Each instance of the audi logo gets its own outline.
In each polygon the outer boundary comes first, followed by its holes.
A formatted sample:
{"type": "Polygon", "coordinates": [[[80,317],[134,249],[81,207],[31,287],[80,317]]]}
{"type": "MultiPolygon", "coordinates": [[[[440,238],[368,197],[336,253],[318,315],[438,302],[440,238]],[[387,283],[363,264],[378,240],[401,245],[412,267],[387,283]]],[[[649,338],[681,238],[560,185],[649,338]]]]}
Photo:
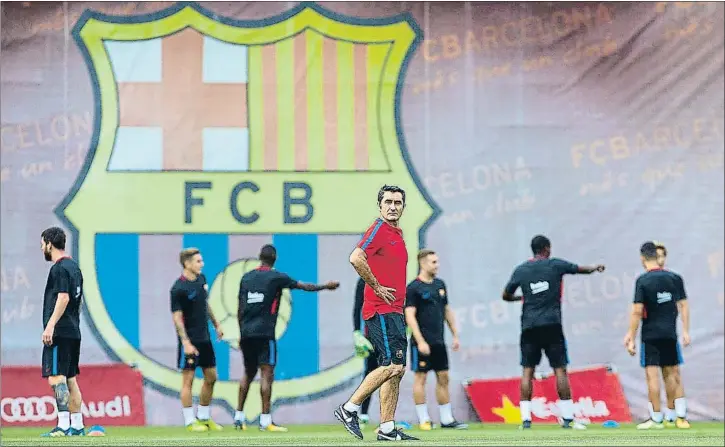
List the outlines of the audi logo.
{"type": "Polygon", "coordinates": [[[11,423],[14,422],[28,422],[51,421],[55,420],[57,415],[57,406],[54,398],[50,396],[44,396],[40,397],[34,396],[29,397],[3,398],[0,402],[0,416],[3,421],[11,423]]]}

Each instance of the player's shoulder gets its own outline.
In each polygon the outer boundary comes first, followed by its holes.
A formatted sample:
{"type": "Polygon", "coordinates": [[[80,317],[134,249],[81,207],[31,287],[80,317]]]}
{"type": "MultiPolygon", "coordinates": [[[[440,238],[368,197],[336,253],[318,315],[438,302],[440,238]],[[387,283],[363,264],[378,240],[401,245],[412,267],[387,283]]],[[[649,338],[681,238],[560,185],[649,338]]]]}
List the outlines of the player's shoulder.
{"type": "Polygon", "coordinates": [[[437,277],[433,279],[433,282],[434,286],[438,288],[446,288],[446,286],[445,282],[441,279],[437,277]]]}
{"type": "Polygon", "coordinates": [[[415,290],[419,288],[422,282],[416,276],[416,278],[409,282],[407,286],[407,288],[411,290],[415,290]]]}
{"type": "Polygon", "coordinates": [[[207,283],[207,279],[205,275],[202,273],[199,274],[199,279],[201,283],[205,284],[207,283]]]}
{"type": "Polygon", "coordinates": [[[177,277],[173,283],[171,287],[172,292],[184,289],[186,281],[181,277],[177,277]]]}

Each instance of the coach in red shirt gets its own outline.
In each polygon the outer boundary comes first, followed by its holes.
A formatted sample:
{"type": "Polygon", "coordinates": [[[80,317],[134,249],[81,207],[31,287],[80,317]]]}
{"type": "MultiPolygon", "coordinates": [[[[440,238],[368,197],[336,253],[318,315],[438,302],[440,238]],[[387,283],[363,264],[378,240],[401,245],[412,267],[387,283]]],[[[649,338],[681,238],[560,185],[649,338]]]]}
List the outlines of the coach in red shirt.
{"type": "Polygon", "coordinates": [[[400,187],[384,185],[377,194],[380,216],[368,229],[350,256],[350,261],[361,278],[365,281],[364,298],[362,313],[368,330],[368,336],[374,348],[380,366],[368,374],[348,402],[338,407],[334,413],[347,430],[359,439],[363,439],[358,417],[361,403],[376,390],[380,388],[381,422],[377,440],[413,440],[417,439],[396,429],[394,419],[398,398],[400,381],[405,371],[407,344],[405,320],[403,314],[406,290],[406,270],[408,255],[399,222],[405,207],[405,192],[400,187]]]}

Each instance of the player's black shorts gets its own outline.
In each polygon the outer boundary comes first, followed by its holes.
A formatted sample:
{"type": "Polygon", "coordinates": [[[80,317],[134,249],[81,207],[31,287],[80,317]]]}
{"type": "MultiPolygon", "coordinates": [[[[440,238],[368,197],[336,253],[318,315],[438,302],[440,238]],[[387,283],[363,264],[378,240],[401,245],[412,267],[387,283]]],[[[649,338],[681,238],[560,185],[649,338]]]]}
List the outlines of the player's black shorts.
{"type": "Polygon", "coordinates": [[[266,365],[275,366],[277,362],[277,345],[276,340],[267,338],[243,338],[240,342],[240,349],[242,352],[245,370],[250,374],[253,370],[256,373],[260,365],[266,365]]]}
{"type": "Polygon", "coordinates": [[[54,337],[53,345],[43,347],[42,358],[42,377],[59,376],[64,376],[68,379],[80,374],[79,364],[81,339],[74,339],[58,337],[54,337]]]}
{"type": "Polygon", "coordinates": [[[536,327],[522,331],[520,339],[521,361],[521,366],[534,368],[540,363],[543,351],[548,359],[549,363],[552,368],[561,368],[567,366],[569,362],[566,342],[561,324],[555,324],[536,327]]]}
{"type": "Polygon", "coordinates": [[[426,372],[433,371],[437,372],[446,371],[449,369],[449,362],[448,358],[447,347],[441,344],[429,345],[430,349],[430,355],[425,355],[420,352],[416,344],[411,344],[411,370],[415,372],[426,372]]]}
{"type": "Polygon", "coordinates": [[[401,365],[405,366],[406,363],[407,341],[405,320],[403,315],[397,313],[377,314],[365,322],[368,330],[368,338],[372,343],[379,366],[387,366],[391,364],[401,365]]]}
{"type": "Polygon", "coordinates": [[[642,367],[653,366],[661,367],[674,366],[684,363],[681,352],[679,342],[675,339],[655,339],[644,341],[641,343],[640,362],[642,367]]]}
{"type": "Polygon", "coordinates": [[[192,341],[192,343],[198,352],[198,355],[186,355],[184,352],[183,345],[179,341],[177,352],[177,362],[179,369],[186,370],[194,370],[198,367],[204,369],[216,367],[216,359],[214,349],[211,341],[204,341],[196,342],[192,341]]]}
{"type": "Polygon", "coordinates": [[[365,376],[379,367],[377,355],[377,353],[373,352],[371,352],[369,356],[365,359],[366,361],[366,365],[365,376]]]}

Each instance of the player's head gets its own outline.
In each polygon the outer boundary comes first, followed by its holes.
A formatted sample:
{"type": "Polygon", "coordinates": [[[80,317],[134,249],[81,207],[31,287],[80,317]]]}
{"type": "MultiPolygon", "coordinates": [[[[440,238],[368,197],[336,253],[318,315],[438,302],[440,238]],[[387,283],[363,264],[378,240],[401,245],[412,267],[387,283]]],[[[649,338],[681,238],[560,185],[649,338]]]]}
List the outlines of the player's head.
{"type": "Polygon", "coordinates": [[[276,261],[277,257],[277,252],[275,247],[270,244],[266,244],[261,248],[259,256],[260,261],[265,265],[269,267],[273,267],[276,261]]]}
{"type": "Polygon", "coordinates": [[[52,260],[52,254],[53,250],[64,251],[66,244],[66,235],[63,229],[56,227],[51,227],[41,232],[41,249],[47,262],[52,260]]]}
{"type": "Polygon", "coordinates": [[[439,267],[438,258],[437,254],[433,250],[427,249],[421,249],[417,256],[419,265],[420,271],[432,276],[436,276],[438,272],[439,267]]]}
{"type": "Polygon", "coordinates": [[[657,262],[660,267],[664,267],[666,262],[667,254],[667,250],[665,246],[662,242],[658,241],[653,241],[656,247],[657,251],[657,262]]]}
{"type": "Polygon", "coordinates": [[[545,236],[541,235],[536,235],[531,242],[531,249],[534,256],[548,258],[551,253],[551,243],[549,239],[545,236]]]}
{"type": "Polygon", "coordinates": [[[646,269],[659,266],[658,257],[658,250],[656,245],[653,241],[648,241],[641,245],[640,250],[640,256],[642,264],[646,269]]]}
{"type": "Polygon", "coordinates": [[[180,262],[184,270],[188,271],[196,275],[200,274],[204,265],[204,263],[199,248],[190,247],[185,249],[181,251],[179,256],[180,262]]]}
{"type": "Polygon", "coordinates": [[[405,205],[405,192],[401,187],[390,185],[385,185],[379,189],[377,200],[380,212],[381,218],[388,222],[398,222],[403,213],[405,205]]]}

